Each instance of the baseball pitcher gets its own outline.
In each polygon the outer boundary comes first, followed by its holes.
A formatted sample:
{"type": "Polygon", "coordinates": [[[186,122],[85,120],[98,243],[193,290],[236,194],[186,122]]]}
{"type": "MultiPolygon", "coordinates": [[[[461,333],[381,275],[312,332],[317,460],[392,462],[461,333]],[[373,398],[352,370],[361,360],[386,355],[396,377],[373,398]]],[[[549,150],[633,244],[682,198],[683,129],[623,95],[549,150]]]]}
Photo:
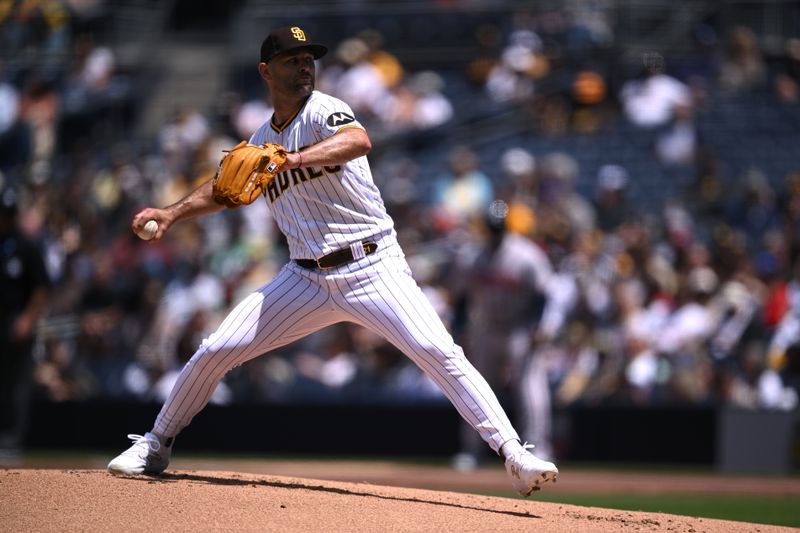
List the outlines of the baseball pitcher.
{"type": "Polygon", "coordinates": [[[291,259],[270,282],[243,299],[200,346],[185,366],[149,433],[129,436],[135,443],[107,466],[111,473],[158,474],[167,467],[176,436],[207,403],[217,384],[229,370],[249,360],[337,322],[351,321],[378,333],[404,353],[438,384],[460,414],[504,461],[515,490],[526,496],[559,474],[555,465],[534,456],[522,443],[486,381],[465,358],[412,277],[366,158],[372,146],[368,135],[346,103],[315,90],[315,63],[328,49],[314,42],[301,26],[277,28],[263,40],[258,71],[269,87],[274,113],[269,121],[224,157],[216,176],[176,203],[163,209],[145,208],[133,217],[132,230],[139,233],[150,220],[157,222],[156,241],[177,221],[244,205],[259,199],[266,202],[287,240],[291,259]]]}

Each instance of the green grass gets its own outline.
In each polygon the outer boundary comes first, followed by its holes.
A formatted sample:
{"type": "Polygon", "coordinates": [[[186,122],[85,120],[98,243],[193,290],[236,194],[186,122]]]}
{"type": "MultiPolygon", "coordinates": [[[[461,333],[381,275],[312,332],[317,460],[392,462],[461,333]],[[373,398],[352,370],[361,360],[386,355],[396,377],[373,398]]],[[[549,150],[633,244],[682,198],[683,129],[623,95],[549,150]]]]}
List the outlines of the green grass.
{"type": "Polygon", "coordinates": [[[754,496],[732,495],[615,495],[546,493],[543,491],[535,496],[536,501],[542,501],[625,510],[652,512],[660,512],[680,515],[750,522],[795,527],[800,527],[800,505],[795,496],[754,496]]]}

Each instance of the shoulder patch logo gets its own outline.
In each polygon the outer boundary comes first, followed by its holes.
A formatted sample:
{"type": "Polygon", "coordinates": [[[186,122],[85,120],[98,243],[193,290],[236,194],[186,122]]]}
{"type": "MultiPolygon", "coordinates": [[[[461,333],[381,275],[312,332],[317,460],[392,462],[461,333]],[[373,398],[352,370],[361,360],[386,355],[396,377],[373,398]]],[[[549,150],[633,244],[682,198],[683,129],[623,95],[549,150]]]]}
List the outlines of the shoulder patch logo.
{"type": "Polygon", "coordinates": [[[355,121],[355,118],[351,115],[347,113],[343,112],[333,112],[327,119],[327,125],[331,127],[336,127],[344,125],[355,121]]]}

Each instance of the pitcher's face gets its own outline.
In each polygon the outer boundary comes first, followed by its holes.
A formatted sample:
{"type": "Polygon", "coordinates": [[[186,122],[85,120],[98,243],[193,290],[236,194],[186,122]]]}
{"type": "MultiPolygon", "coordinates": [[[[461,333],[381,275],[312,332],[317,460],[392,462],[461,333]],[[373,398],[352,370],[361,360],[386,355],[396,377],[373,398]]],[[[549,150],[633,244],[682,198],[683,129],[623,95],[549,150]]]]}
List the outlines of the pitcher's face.
{"type": "Polygon", "coordinates": [[[313,91],[315,83],[315,63],[312,53],[302,50],[277,55],[261,68],[262,75],[270,84],[271,90],[298,96],[306,96],[313,91]]]}

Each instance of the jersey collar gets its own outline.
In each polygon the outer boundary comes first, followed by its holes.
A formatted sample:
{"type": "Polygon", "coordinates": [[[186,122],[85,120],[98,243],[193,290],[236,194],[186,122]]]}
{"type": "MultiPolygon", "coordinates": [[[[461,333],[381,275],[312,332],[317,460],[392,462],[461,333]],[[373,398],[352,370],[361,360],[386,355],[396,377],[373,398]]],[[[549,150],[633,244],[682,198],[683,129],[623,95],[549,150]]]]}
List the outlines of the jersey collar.
{"type": "Polygon", "coordinates": [[[285,130],[288,126],[296,117],[307,103],[313,93],[313,91],[301,104],[295,112],[281,124],[277,124],[275,120],[274,112],[270,120],[270,126],[276,133],[280,133],[285,130]]]}

